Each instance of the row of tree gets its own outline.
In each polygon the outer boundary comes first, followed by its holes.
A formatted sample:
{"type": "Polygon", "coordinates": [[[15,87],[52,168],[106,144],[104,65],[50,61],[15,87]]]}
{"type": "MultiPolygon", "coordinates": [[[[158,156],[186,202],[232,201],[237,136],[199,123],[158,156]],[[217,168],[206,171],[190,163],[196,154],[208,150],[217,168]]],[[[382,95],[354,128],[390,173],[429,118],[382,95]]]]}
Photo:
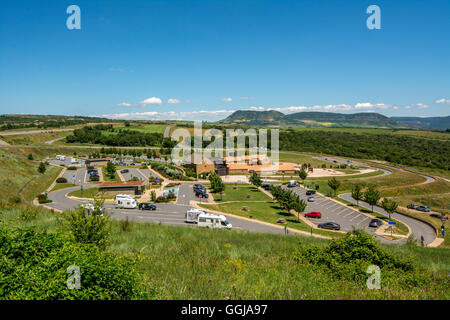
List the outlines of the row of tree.
{"type": "Polygon", "coordinates": [[[305,210],[306,206],[306,202],[303,200],[296,194],[290,190],[285,189],[280,186],[276,186],[272,185],[270,188],[270,192],[271,192],[276,202],[284,209],[289,212],[293,210],[297,213],[298,221],[300,220],[299,217],[301,213],[305,210]]]}
{"type": "MultiPolygon", "coordinates": [[[[373,211],[373,207],[378,204],[381,197],[380,192],[372,185],[368,186],[368,188],[363,192],[361,186],[357,185],[353,187],[351,194],[353,199],[357,201],[357,205],[359,206],[359,201],[363,200],[367,203],[372,206],[372,213],[373,211]]],[[[384,198],[381,203],[381,205],[385,211],[389,214],[389,220],[391,220],[391,215],[396,212],[398,207],[398,203],[393,200],[388,198],[384,198]]]]}

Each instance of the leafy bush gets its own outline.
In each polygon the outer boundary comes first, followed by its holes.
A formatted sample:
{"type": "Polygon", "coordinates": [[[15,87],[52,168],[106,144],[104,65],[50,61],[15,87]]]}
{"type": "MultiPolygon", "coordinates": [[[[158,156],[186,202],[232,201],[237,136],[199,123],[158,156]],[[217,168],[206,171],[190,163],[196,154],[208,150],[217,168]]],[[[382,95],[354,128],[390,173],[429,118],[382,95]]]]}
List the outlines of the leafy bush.
{"type": "Polygon", "coordinates": [[[90,181],[99,181],[99,176],[91,176],[90,179],[90,181]]]}
{"type": "Polygon", "coordinates": [[[37,233],[34,229],[12,230],[0,227],[0,278],[0,299],[10,300],[51,299],[141,299],[145,297],[138,287],[138,274],[135,268],[137,257],[133,258],[102,251],[96,246],[73,243],[61,234],[37,233]],[[69,275],[67,271],[68,267],[74,265],[79,266],[81,273],[81,289],[68,289],[67,284],[69,275]]]}
{"type": "Polygon", "coordinates": [[[77,167],[73,166],[69,166],[67,169],[67,170],[71,170],[72,171],[77,170],[77,167]]]}
{"type": "Polygon", "coordinates": [[[111,228],[111,223],[109,217],[101,213],[100,209],[103,205],[101,202],[96,200],[93,211],[91,215],[87,215],[85,208],[80,207],[74,211],[64,212],[63,217],[66,222],[72,237],[77,242],[85,244],[93,244],[99,246],[100,248],[104,248],[108,245],[111,228]]]}
{"type": "Polygon", "coordinates": [[[60,177],[56,179],[56,183],[67,183],[67,179],[63,177],[60,177]]]}
{"type": "Polygon", "coordinates": [[[393,284],[401,287],[420,286],[424,286],[431,280],[429,275],[424,272],[420,272],[413,262],[411,258],[398,257],[387,251],[382,248],[378,241],[368,234],[361,230],[356,230],[338,239],[334,240],[325,248],[314,247],[302,248],[295,254],[295,259],[302,263],[309,263],[318,267],[322,270],[330,273],[333,277],[355,281],[359,283],[364,282],[368,278],[367,267],[371,265],[375,265],[379,267],[381,271],[382,285],[388,285],[393,284]]]}

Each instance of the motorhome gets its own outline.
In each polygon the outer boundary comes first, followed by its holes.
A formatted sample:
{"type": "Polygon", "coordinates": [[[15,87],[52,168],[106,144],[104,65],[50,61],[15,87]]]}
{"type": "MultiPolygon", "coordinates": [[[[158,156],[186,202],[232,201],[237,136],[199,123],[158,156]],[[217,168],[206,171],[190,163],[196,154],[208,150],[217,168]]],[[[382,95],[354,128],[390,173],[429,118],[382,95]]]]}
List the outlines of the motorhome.
{"type": "Polygon", "coordinates": [[[299,183],[295,180],[290,180],[287,185],[287,187],[292,188],[292,187],[296,187],[298,184],[299,183]]]}
{"type": "Polygon", "coordinates": [[[115,197],[115,207],[121,209],[134,209],[138,207],[138,204],[137,200],[132,197],[126,196],[128,197],[123,197],[123,194],[122,197],[115,197]]]}
{"type": "Polygon", "coordinates": [[[65,161],[66,157],[63,155],[58,155],[57,154],[56,159],[61,161],[65,161]]]}
{"type": "Polygon", "coordinates": [[[198,227],[202,227],[216,229],[232,229],[232,225],[227,221],[226,217],[222,215],[218,215],[207,213],[203,213],[199,215],[198,216],[198,220],[197,225],[198,227]]]}
{"type": "Polygon", "coordinates": [[[134,199],[135,199],[135,196],[130,194],[119,194],[115,195],[114,201],[115,200],[117,200],[119,198],[134,199]]]}
{"type": "Polygon", "coordinates": [[[74,158],[71,158],[71,164],[75,164],[78,163],[78,159],[74,158]]]}
{"type": "Polygon", "coordinates": [[[208,213],[204,210],[196,209],[191,209],[187,211],[185,216],[186,220],[184,220],[188,223],[197,223],[198,221],[198,217],[201,213],[202,214],[208,213]]]}

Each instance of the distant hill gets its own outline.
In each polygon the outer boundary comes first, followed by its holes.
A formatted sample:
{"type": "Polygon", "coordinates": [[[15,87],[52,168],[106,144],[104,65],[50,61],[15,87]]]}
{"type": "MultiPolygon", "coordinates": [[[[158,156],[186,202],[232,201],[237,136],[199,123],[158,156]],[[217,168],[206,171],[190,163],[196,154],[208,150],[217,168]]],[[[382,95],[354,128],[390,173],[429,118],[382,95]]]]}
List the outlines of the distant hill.
{"type": "Polygon", "coordinates": [[[369,127],[380,128],[378,127],[390,128],[409,127],[393,120],[383,115],[376,113],[365,113],[347,114],[324,112],[302,112],[286,115],[280,112],[271,110],[273,111],[237,111],[225,119],[219,122],[230,124],[245,124],[257,126],[265,126],[269,125],[285,127],[290,126],[313,127],[369,127]]]}
{"type": "Polygon", "coordinates": [[[286,115],[278,111],[273,110],[269,111],[254,111],[243,110],[235,112],[223,120],[219,121],[220,123],[233,124],[245,124],[255,126],[274,126],[287,127],[291,126],[306,127],[354,127],[377,128],[411,128],[433,130],[445,130],[450,128],[450,116],[442,117],[431,117],[427,118],[415,117],[389,117],[376,113],[363,112],[365,113],[346,114],[327,112],[300,112],[286,115]]]}
{"type": "Polygon", "coordinates": [[[450,129],[450,115],[445,117],[428,117],[424,118],[420,117],[394,117],[390,118],[400,123],[415,128],[435,130],[443,130],[450,129]]]}
{"type": "Polygon", "coordinates": [[[220,122],[230,124],[245,124],[258,126],[275,125],[280,125],[280,123],[285,116],[283,113],[274,110],[268,111],[255,111],[241,110],[235,112],[220,122]]]}

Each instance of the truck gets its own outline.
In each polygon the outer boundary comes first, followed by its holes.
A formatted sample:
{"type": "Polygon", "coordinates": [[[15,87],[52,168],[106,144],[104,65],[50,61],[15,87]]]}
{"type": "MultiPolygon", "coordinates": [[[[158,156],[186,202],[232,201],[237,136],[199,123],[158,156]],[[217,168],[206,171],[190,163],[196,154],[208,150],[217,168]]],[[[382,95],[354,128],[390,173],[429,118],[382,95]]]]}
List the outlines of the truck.
{"type": "Polygon", "coordinates": [[[121,209],[134,209],[138,207],[138,203],[136,199],[133,196],[129,195],[116,195],[115,200],[115,207],[121,209]]]}
{"type": "Polygon", "coordinates": [[[232,225],[229,223],[224,215],[219,215],[208,213],[201,213],[198,217],[197,226],[200,227],[216,229],[228,229],[228,230],[232,229],[232,225]]]}
{"type": "Polygon", "coordinates": [[[187,211],[185,215],[185,222],[190,223],[194,223],[195,225],[198,221],[198,217],[200,214],[204,214],[208,212],[207,211],[199,209],[191,209],[187,211]]]}

